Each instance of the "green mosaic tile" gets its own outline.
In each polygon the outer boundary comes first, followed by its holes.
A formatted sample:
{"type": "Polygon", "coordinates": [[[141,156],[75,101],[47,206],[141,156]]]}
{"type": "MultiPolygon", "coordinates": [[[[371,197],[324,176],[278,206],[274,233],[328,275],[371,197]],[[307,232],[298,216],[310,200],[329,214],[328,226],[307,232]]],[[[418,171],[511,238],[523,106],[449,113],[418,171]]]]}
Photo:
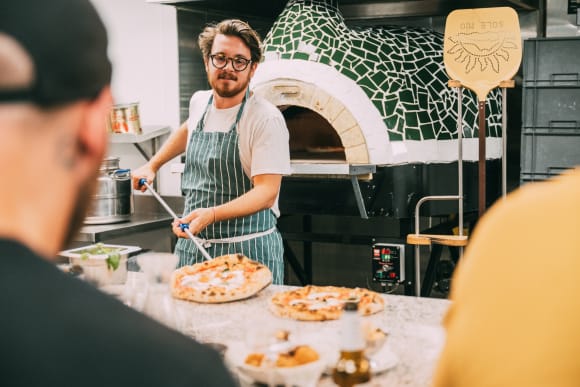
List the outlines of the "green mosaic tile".
{"type": "Polygon", "coordinates": [[[352,47],[350,51],[351,54],[359,58],[364,58],[366,53],[365,50],[361,49],[357,47],[352,47]]]}
{"type": "Polygon", "coordinates": [[[364,85],[361,85],[361,87],[366,94],[367,92],[367,95],[372,93],[374,89],[375,88],[364,85]]]}
{"type": "Polygon", "coordinates": [[[320,42],[316,45],[318,46],[316,51],[319,53],[322,52],[326,52],[330,50],[330,46],[329,46],[323,42],[320,42]]]}
{"type": "Polygon", "coordinates": [[[350,78],[351,79],[356,81],[358,79],[358,75],[352,71],[348,69],[343,69],[342,73],[346,76],[350,78]]]}
{"type": "Polygon", "coordinates": [[[372,100],[375,104],[379,110],[382,110],[382,104],[385,99],[386,99],[385,95],[382,91],[375,88],[375,89],[372,95],[372,100]]]}
{"type": "Polygon", "coordinates": [[[431,122],[428,123],[424,124],[423,123],[420,127],[423,140],[427,140],[436,139],[436,136],[435,131],[431,122]]]}
{"type": "Polygon", "coordinates": [[[405,120],[405,125],[407,129],[412,128],[418,128],[419,126],[419,122],[418,117],[416,112],[407,112],[404,114],[405,120]]]}
{"type": "Polygon", "coordinates": [[[377,68],[377,62],[381,61],[380,57],[374,53],[370,52],[366,52],[365,56],[365,60],[371,63],[373,63],[373,67],[377,68]]]}
{"type": "Polygon", "coordinates": [[[399,119],[400,117],[396,115],[391,115],[393,116],[388,117],[383,120],[385,123],[388,129],[394,129],[396,130],[399,126],[399,119]]]}
{"type": "Polygon", "coordinates": [[[409,90],[404,90],[399,93],[399,98],[401,102],[414,103],[414,98],[412,92],[409,90]]]}
{"type": "Polygon", "coordinates": [[[407,126],[406,130],[405,131],[405,138],[408,140],[421,140],[421,131],[417,129],[412,128],[407,126]]]}
{"type": "Polygon", "coordinates": [[[292,54],[292,59],[307,60],[309,59],[309,54],[304,53],[300,52],[296,52],[292,54]]]}
{"type": "Polygon", "coordinates": [[[384,111],[385,115],[389,116],[394,115],[397,104],[397,102],[398,101],[390,99],[392,100],[386,100],[382,101],[383,108],[382,110],[384,111]]]}
{"type": "MultiPolygon", "coordinates": [[[[442,57],[443,36],[427,29],[395,26],[376,28],[359,27],[353,28],[347,27],[342,16],[335,6],[328,4],[326,0],[290,0],[264,40],[264,51],[279,51],[282,59],[295,58],[300,42],[315,45],[319,62],[332,66],[344,75],[357,82],[379,112],[384,121],[391,140],[402,140],[406,119],[417,120],[420,128],[424,131],[423,138],[431,138],[435,132],[438,140],[456,135],[456,96],[454,91],[447,87],[448,78],[444,69],[442,57]],[[411,112],[423,112],[413,117],[405,116],[411,112]],[[380,88],[381,94],[368,85],[380,88]]],[[[498,91],[489,94],[488,132],[490,136],[501,136],[501,115],[498,91]]],[[[464,93],[464,117],[466,137],[472,134],[477,122],[477,104],[474,94],[464,93]]],[[[404,138],[416,137],[415,133],[404,138]]],[[[304,53],[297,56],[303,58],[304,53]]]]}
{"type": "Polygon", "coordinates": [[[361,58],[359,56],[353,55],[352,51],[349,51],[345,52],[345,62],[349,64],[347,65],[352,65],[360,62],[361,60],[361,58]]]}
{"type": "Polygon", "coordinates": [[[429,96],[427,93],[423,92],[418,92],[417,95],[417,99],[416,101],[418,105],[418,108],[425,113],[425,118],[427,121],[425,122],[429,122],[433,119],[429,116],[428,112],[429,104],[429,96]]]}
{"type": "Polygon", "coordinates": [[[353,71],[358,74],[357,81],[360,85],[368,85],[371,91],[375,89],[376,87],[370,80],[367,76],[368,73],[369,75],[369,69],[365,63],[359,63],[358,65],[354,66],[353,71]]]}
{"type": "Polygon", "coordinates": [[[320,58],[319,56],[319,62],[323,64],[329,65],[331,64],[331,60],[328,56],[324,55],[323,54],[320,58]]]}
{"type": "Polygon", "coordinates": [[[400,109],[396,109],[396,114],[401,116],[398,119],[396,128],[395,128],[397,132],[404,133],[405,129],[404,115],[401,113],[400,109]]]}
{"type": "Polygon", "coordinates": [[[379,52],[380,42],[374,42],[370,40],[372,39],[367,38],[366,40],[362,40],[361,42],[362,46],[362,49],[367,52],[379,52]]]}
{"type": "Polygon", "coordinates": [[[440,132],[437,137],[438,140],[451,140],[453,138],[450,133],[446,132],[440,132]]]}
{"type": "Polygon", "coordinates": [[[322,32],[323,33],[329,36],[335,36],[336,32],[337,31],[327,25],[322,25],[320,28],[322,32]]]}
{"type": "Polygon", "coordinates": [[[397,94],[403,87],[402,83],[398,81],[393,81],[395,82],[390,83],[388,90],[389,93],[392,94],[397,94]]]}
{"type": "Polygon", "coordinates": [[[421,123],[426,123],[430,125],[432,125],[432,122],[430,118],[428,113],[424,110],[418,110],[417,113],[418,121],[421,123]]]}
{"type": "Polygon", "coordinates": [[[344,57],[344,53],[340,51],[336,51],[331,57],[332,57],[332,60],[338,63],[340,63],[343,61],[344,57]]]}
{"type": "Polygon", "coordinates": [[[381,72],[375,72],[377,73],[367,75],[372,79],[372,81],[377,87],[381,88],[383,84],[387,79],[387,75],[381,72]]]}
{"type": "Polygon", "coordinates": [[[391,131],[388,131],[389,140],[392,141],[402,141],[403,139],[403,138],[402,134],[391,131]]]}
{"type": "Polygon", "coordinates": [[[414,102],[412,103],[401,103],[401,104],[407,112],[417,112],[421,111],[420,107],[414,102]]]}

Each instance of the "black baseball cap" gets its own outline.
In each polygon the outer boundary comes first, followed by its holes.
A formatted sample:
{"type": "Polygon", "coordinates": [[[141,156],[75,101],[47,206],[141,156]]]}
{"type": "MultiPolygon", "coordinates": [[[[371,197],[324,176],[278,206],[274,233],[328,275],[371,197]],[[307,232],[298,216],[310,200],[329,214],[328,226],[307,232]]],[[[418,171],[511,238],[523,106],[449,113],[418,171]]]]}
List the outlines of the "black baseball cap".
{"type": "MultiPolygon", "coordinates": [[[[30,102],[43,107],[50,107],[84,99],[92,99],[98,96],[102,89],[110,84],[112,67],[107,55],[107,34],[103,22],[90,0],[2,0],[0,6],[0,37],[16,42],[27,54],[34,67],[34,75],[27,84],[16,87],[0,83],[0,103],[15,102],[30,102]]],[[[0,71],[2,71],[2,48],[0,39],[0,71]]]]}

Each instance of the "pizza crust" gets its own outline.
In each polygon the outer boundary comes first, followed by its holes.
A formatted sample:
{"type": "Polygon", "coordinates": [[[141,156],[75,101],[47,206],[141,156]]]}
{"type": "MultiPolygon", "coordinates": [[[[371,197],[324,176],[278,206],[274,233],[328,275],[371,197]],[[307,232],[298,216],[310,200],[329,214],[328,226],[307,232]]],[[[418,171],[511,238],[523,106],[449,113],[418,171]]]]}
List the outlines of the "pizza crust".
{"type": "Polygon", "coordinates": [[[370,315],[384,310],[384,300],[381,295],[371,290],[359,288],[350,288],[331,286],[319,286],[309,285],[304,287],[278,293],[273,296],[270,301],[270,309],[276,316],[290,318],[305,321],[317,321],[334,320],[339,319],[342,314],[343,306],[346,300],[354,298],[359,300],[359,313],[364,316],[370,315]]]}
{"type": "Polygon", "coordinates": [[[202,303],[224,303],[249,298],[268,286],[272,281],[272,274],[268,267],[240,254],[229,254],[196,264],[182,267],[174,271],[171,278],[171,291],[174,298],[202,303]]]}

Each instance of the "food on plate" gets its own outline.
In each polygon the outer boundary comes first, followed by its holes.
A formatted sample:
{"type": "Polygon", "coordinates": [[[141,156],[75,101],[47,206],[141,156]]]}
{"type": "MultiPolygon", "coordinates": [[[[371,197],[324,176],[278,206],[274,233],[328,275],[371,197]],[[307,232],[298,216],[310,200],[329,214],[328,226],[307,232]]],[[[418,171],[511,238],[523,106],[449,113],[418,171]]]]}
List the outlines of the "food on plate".
{"type": "Polygon", "coordinates": [[[366,346],[365,351],[368,356],[375,353],[382,348],[386,341],[388,334],[380,328],[375,326],[371,323],[366,323],[368,324],[363,324],[363,334],[365,341],[366,346]]]}
{"type": "Polygon", "coordinates": [[[373,342],[380,341],[386,338],[386,333],[381,329],[377,327],[374,327],[370,325],[366,325],[364,329],[364,336],[366,341],[369,342],[373,342]]]}
{"type": "Polygon", "coordinates": [[[290,335],[290,331],[286,330],[278,330],[277,332],[276,330],[275,336],[276,340],[281,341],[289,341],[290,335]]]}
{"type": "Polygon", "coordinates": [[[245,362],[246,364],[258,367],[260,367],[265,357],[265,353],[251,353],[246,357],[245,362]]]}
{"type": "Polygon", "coordinates": [[[75,253],[80,254],[80,258],[83,260],[88,260],[91,256],[106,255],[107,257],[106,259],[107,267],[112,270],[116,270],[119,266],[121,255],[120,253],[122,249],[118,247],[114,247],[106,246],[102,243],[98,243],[96,244],[80,250],[75,250],[75,253]]]}
{"type": "Polygon", "coordinates": [[[241,254],[229,254],[196,264],[182,267],[174,271],[170,280],[172,294],[175,298],[203,303],[218,303],[234,301],[251,297],[269,285],[272,281],[272,274],[268,267],[241,254]]]}
{"type": "Polygon", "coordinates": [[[292,350],[286,353],[279,354],[276,364],[277,367],[289,367],[296,366],[308,363],[313,362],[319,359],[319,355],[314,349],[309,346],[303,345],[304,346],[299,346],[292,350]]]}
{"type": "Polygon", "coordinates": [[[309,321],[319,321],[339,319],[342,313],[344,303],[349,299],[359,299],[359,313],[366,316],[384,310],[384,300],[381,295],[371,290],[359,288],[351,288],[331,286],[319,286],[309,285],[304,287],[275,294],[270,301],[270,308],[277,316],[309,321]]]}
{"type": "Polygon", "coordinates": [[[257,367],[294,367],[309,363],[316,361],[320,358],[319,354],[311,347],[307,345],[300,345],[290,349],[290,350],[278,353],[274,360],[273,360],[264,353],[250,353],[245,360],[245,364],[257,367]]]}

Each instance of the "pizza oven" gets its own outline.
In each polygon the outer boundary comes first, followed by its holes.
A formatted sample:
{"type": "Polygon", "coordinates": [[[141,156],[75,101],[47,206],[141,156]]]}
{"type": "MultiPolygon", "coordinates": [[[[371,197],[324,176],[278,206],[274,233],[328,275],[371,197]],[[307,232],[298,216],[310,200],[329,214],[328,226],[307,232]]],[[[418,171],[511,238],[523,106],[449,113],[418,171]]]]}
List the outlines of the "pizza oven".
{"type": "MultiPolygon", "coordinates": [[[[426,195],[450,194],[457,191],[457,99],[455,91],[447,86],[448,79],[443,63],[443,35],[428,29],[396,26],[353,28],[347,26],[338,8],[327,0],[290,0],[264,39],[264,61],[260,64],[252,81],[253,91],[275,104],[283,113],[289,130],[292,174],[284,180],[280,200],[281,211],[288,213],[359,215],[364,218],[375,216],[411,217],[417,200],[426,195]]],[[[477,107],[475,96],[465,91],[463,108],[463,141],[465,210],[477,210],[477,107]]],[[[492,92],[487,101],[488,123],[487,151],[489,176],[499,176],[501,149],[500,93],[492,92]]],[[[425,214],[436,215],[456,212],[456,203],[435,202],[424,206],[425,214]]],[[[494,200],[499,194],[499,179],[487,182],[488,198],[494,200]]]]}

